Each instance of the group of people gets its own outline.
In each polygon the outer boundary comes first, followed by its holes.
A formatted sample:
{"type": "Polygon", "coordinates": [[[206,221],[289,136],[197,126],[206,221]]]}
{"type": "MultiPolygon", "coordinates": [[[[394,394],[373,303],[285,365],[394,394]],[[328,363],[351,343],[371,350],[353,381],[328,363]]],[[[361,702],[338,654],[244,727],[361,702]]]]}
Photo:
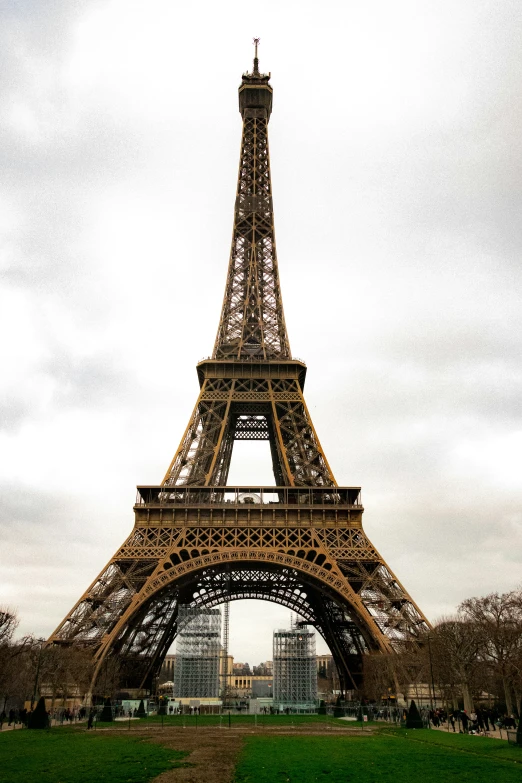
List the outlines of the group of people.
{"type": "Polygon", "coordinates": [[[10,709],[7,715],[4,709],[0,714],[0,731],[2,728],[4,723],[15,726],[21,724],[26,725],[27,721],[27,717],[28,711],[25,708],[21,709],[10,709]]]}
{"type": "MultiPolygon", "coordinates": [[[[515,716],[503,714],[495,708],[479,707],[469,712],[464,709],[447,710],[443,708],[431,709],[422,706],[419,711],[426,726],[431,724],[435,729],[447,725],[455,732],[471,734],[478,734],[493,731],[498,727],[505,729],[517,729],[517,721],[515,716]]],[[[369,720],[384,720],[394,722],[398,722],[406,719],[406,710],[400,710],[396,708],[377,708],[371,705],[364,709],[368,716],[369,720]]]]}
{"type": "MultiPolygon", "coordinates": [[[[53,721],[63,723],[71,723],[75,720],[81,720],[85,718],[87,712],[84,707],[80,708],[76,711],[69,708],[60,707],[51,711],[47,711],[49,724],[53,721]]],[[[31,711],[24,708],[19,709],[11,708],[7,714],[4,710],[0,713],[0,731],[5,723],[8,727],[27,726],[29,717],[31,715],[31,711]]]]}
{"type": "Polygon", "coordinates": [[[445,723],[449,724],[454,732],[458,731],[464,733],[476,734],[494,731],[496,727],[505,728],[511,728],[515,729],[517,726],[515,716],[502,715],[494,708],[478,708],[471,711],[457,709],[449,712],[443,709],[430,710],[428,714],[429,720],[436,729],[445,723]]]}

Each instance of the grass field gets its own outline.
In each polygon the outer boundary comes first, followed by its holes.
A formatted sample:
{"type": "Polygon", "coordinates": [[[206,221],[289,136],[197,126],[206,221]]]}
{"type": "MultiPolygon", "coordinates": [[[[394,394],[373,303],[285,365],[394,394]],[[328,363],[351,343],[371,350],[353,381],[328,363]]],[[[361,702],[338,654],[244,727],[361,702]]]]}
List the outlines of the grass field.
{"type": "MultiPolygon", "coordinates": [[[[318,728],[322,729],[334,727],[339,722],[331,717],[312,715],[263,715],[256,718],[252,715],[232,715],[229,723],[228,716],[207,715],[201,716],[189,715],[185,716],[164,716],[163,722],[160,716],[153,716],[137,720],[120,720],[109,723],[95,722],[95,731],[110,729],[133,732],[151,729],[152,734],[155,729],[183,727],[190,729],[214,727],[228,729],[229,724],[232,729],[251,729],[261,731],[265,728],[268,730],[279,727],[291,727],[301,730],[318,728]]],[[[361,723],[340,721],[343,728],[357,729],[363,732],[383,724],[370,722],[361,723]]]]}
{"type": "MultiPolygon", "coordinates": [[[[246,714],[231,714],[230,723],[232,727],[244,727],[249,726],[261,728],[263,727],[294,726],[304,727],[316,724],[331,726],[339,722],[330,716],[298,714],[292,715],[267,715],[261,714],[257,716],[246,714]]],[[[211,726],[229,726],[229,720],[228,713],[223,715],[203,715],[199,716],[189,715],[163,716],[163,722],[161,716],[156,715],[138,720],[124,721],[116,721],[111,724],[96,724],[100,727],[119,726],[129,726],[133,728],[157,727],[158,725],[195,727],[196,725],[204,727],[211,726]]],[[[354,721],[339,721],[346,727],[357,727],[363,730],[373,726],[382,726],[382,723],[367,722],[363,723],[354,721]]]]}
{"type": "MultiPolygon", "coordinates": [[[[236,715],[232,713],[229,720],[233,726],[237,724],[241,726],[266,724],[268,726],[303,726],[312,723],[322,723],[331,724],[338,721],[329,715],[258,715],[256,720],[256,715],[236,715]]],[[[163,715],[163,722],[165,726],[196,725],[196,719],[200,726],[218,726],[222,723],[228,724],[228,713],[221,715],[163,715]]],[[[161,715],[153,715],[149,717],[131,721],[131,725],[152,726],[162,723],[161,715]]],[[[343,724],[350,726],[362,726],[361,722],[353,721],[342,721],[343,724]]],[[[374,722],[374,726],[383,726],[382,722],[374,722]]],[[[372,723],[365,722],[363,726],[368,727],[372,723]]],[[[116,725],[125,721],[115,721],[116,725]]]]}
{"type": "Polygon", "coordinates": [[[382,731],[372,736],[250,736],[245,738],[245,744],[236,769],[235,783],[315,783],[319,781],[335,783],[446,783],[522,783],[522,751],[497,740],[464,735],[449,735],[431,730],[407,731],[382,731]]]}
{"type": "Polygon", "coordinates": [[[380,723],[354,731],[354,724],[318,716],[263,716],[258,719],[257,731],[253,716],[236,716],[229,731],[228,719],[220,725],[219,716],[199,716],[197,728],[195,716],[165,718],[163,729],[160,720],[131,721],[131,730],[122,722],[100,725],[97,731],[86,732],[85,726],[53,728],[49,731],[7,731],[0,734],[0,783],[22,783],[33,780],[43,783],[149,783],[165,770],[172,770],[172,782],[182,775],[200,783],[229,783],[233,773],[235,783],[396,783],[522,783],[522,749],[494,739],[426,730],[408,731],[380,723]]]}
{"type": "Polygon", "coordinates": [[[25,783],[33,780],[42,783],[89,783],[103,781],[114,783],[146,783],[163,771],[181,763],[186,753],[169,749],[137,738],[82,731],[66,728],[58,728],[50,731],[40,730],[36,731],[20,730],[0,733],[0,780],[4,783],[25,783]]]}

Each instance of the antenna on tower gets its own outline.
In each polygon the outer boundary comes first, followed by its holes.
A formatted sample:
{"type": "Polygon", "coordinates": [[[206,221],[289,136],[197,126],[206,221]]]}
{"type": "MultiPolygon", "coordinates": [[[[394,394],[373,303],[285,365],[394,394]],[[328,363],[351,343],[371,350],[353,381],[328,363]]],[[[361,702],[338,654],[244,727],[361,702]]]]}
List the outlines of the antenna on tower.
{"type": "Polygon", "coordinates": [[[255,37],[254,36],[253,41],[255,48],[254,60],[253,75],[259,75],[259,69],[258,50],[258,46],[260,42],[260,38],[259,37],[255,37]]]}

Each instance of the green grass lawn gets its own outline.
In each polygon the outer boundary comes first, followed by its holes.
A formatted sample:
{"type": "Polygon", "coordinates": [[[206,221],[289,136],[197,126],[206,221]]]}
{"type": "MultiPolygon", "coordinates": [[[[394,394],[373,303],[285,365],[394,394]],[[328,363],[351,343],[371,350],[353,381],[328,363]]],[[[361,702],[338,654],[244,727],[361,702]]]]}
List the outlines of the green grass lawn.
{"type": "MultiPolygon", "coordinates": [[[[265,726],[306,726],[320,723],[330,725],[337,723],[343,727],[356,727],[361,728],[361,722],[351,721],[339,721],[330,716],[298,714],[294,715],[258,715],[256,720],[255,715],[245,714],[232,714],[230,718],[231,726],[255,726],[260,727],[265,726]]],[[[163,716],[163,726],[196,726],[196,722],[200,726],[228,726],[228,713],[221,715],[203,715],[197,716],[189,715],[163,716]]],[[[162,724],[162,716],[155,715],[149,717],[130,721],[131,729],[135,727],[141,728],[162,724]]],[[[129,726],[129,722],[116,721],[111,724],[97,724],[101,727],[112,726],[116,727],[129,726]]],[[[382,722],[376,723],[365,722],[364,728],[373,725],[383,726],[382,722]]]]}
{"type": "MultiPolygon", "coordinates": [[[[262,716],[258,721],[258,733],[244,735],[244,745],[236,770],[235,783],[316,783],[323,780],[331,783],[492,783],[522,783],[522,749],[494,739],[428,730],[410,731],[379,723],[375,733],[365,732],[349,735],[343,733],[301,734],[264,734],[259,722],[264,719],[267,725],[298,726],[305,732],[327,719],[323,716],[262,716]]],[[[163,771],[186,764],[184,752],[168,749],[121,730],[126,725],[119,722],[109,725],[117,731],[86,731],[80,728],[56,728],[49,731],[18,730],[0,733],[0,783],[23,783],[34,780],[40,783],[148,783],[163,771]]],[[[195,716],[168,718],[168,723],[195,727],[195,716]]],[[[219,716],[199,716],[198,723],[202,726],[219,725],[219,716]]],[[[244,725],[253,724],[253,716],[233,716],[232,720],[244,725]]],[[[354,724],[330,720],[330,724],[346,727],[354,724]]],[[[144,727],[145,721],[132,721],[131,727],[144,727]]],[[[157,719],[149,719],[151,737],[157,719]]],[[[226,732],[220,733],[225,741],[226,732]]]]}
{"type": "Polygon", "coordinates": [[[245,745],[236,770],[235,783],[314,783],[325,780],[331,783],[446,783],[522,783],[522,751],[498,740],[462,735],[449,735],[431,730],[407,731],[381,731],[373,736],[304,736],[300,737],[260,735],[246,737],[245,745]]]}
{"type": "Polygon", "coordinates": [[[157,744],[126,736],[111,736],[104,733],[87,732],[66,728],[49,730],[19,730],[0,733],[0,780],[4,783],[25,783],[31,781],[42,783],[91,783],[101,781],[113,783],[146,783],[162,772],[180,764],[185,753],[167,749],[157,744]]]}

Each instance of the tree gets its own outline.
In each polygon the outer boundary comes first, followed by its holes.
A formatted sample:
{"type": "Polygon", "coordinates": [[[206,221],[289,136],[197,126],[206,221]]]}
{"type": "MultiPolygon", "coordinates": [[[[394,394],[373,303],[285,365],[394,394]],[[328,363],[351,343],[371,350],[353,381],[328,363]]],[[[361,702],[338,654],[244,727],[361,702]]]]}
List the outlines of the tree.
{"type": "Polygon", "coordinates": [[[104,697],[110,696],[113,697],[116,692],[120,689],[121,677],[121,667],[119,659],[114,654],[106,657],[101,667],[96,680],[95,689],[96,693],[104,697]]]}
{"type": "MultiPolygon", "coordinates": [[[[522,647],[516,651],[513,661],[513,685],[518,704],[522,704],[522,647]]],[[[519,717],[522,721],[522,712],[519,710],[519,717]]]]}
{"type": "Polygon", "coordinates": [[[0,607],[0,648],[6,647],[11,643],[15,631],[18,626],[19,622],[15,612],[7,607],[0,607]]]}
{"type": "Polygon", "coordinates": [[[430,633],[430,640],[434,673],[437,681],[447,689],[454,697],[460,690],[464,701],[464,707],[469,713],[474,709],[472,694],[476,686],[477,676],[481,668],[480,649],[480,639],[478,631],[474,623],[459,616],[442,618],[430,633]]]}
{"type": "Polygon", "coordinates": [[[64,647],[56,645],[44,645],[40,653],[39,678],[40,689],[45,691],[52,699],[51,709],[54,709],[57,700],[61,700],[62,706],[66,708],[68,697],[82,697],[88,689],[92,668],[92,659],[89,653],[82,649],[71,647],[64,647]]]}
{"type": "Polygon", "coordinates": [[[517,663],[520,658],[522,649],[522,591],[518,590],[502,594],[492,593],[482,598],[469,598],[459,606],[459,612],[475,627],[479,644],[479,653],[483,660],[487,661],[502,681],[507,712],[510,716],[514,712],[512,693],[515,683],[517,668],[517,663]]]}
{"type": "Polygon", "coordinates": [[[522,699],[520,699],[520,708],[518,712],[518,719],[517,740],[517,745],[522,745],[522,699]]]}
{"type": "Polygon", "coordinates": [[[12,640],[19,623],[15,612],[4,606],[0,610],[0,711],[5,710],[9,703],[21,705],[30,691],[32,679],[31,651],[35,644],[34,637],[26,636],[16,642],[12,640]]]}
{"type": "Polygon", "coordinates": [[[364,673],[364,694],[366,698],[372,701],[378,701],[382,699],[383,695],[388,695],[390,691],[395,692],[396,687],[394,678],[396,669],[398,668],[399,656],[395,654],[382,654],[369,655],[365,657],[363,661],[364,673]]]}
{"type": "Polygon", "coordinates": [[[418,686],[429,681],[429,657],[427,653],[427,640],[422,638],[416,642],[404,641],[398,647],[396,656],[390,656],[389,668],[390,674],[393,678],[395,689],[397,693],[403,693],[404,700],[414,687],[418,699],[420,697],[418,686]]]}

